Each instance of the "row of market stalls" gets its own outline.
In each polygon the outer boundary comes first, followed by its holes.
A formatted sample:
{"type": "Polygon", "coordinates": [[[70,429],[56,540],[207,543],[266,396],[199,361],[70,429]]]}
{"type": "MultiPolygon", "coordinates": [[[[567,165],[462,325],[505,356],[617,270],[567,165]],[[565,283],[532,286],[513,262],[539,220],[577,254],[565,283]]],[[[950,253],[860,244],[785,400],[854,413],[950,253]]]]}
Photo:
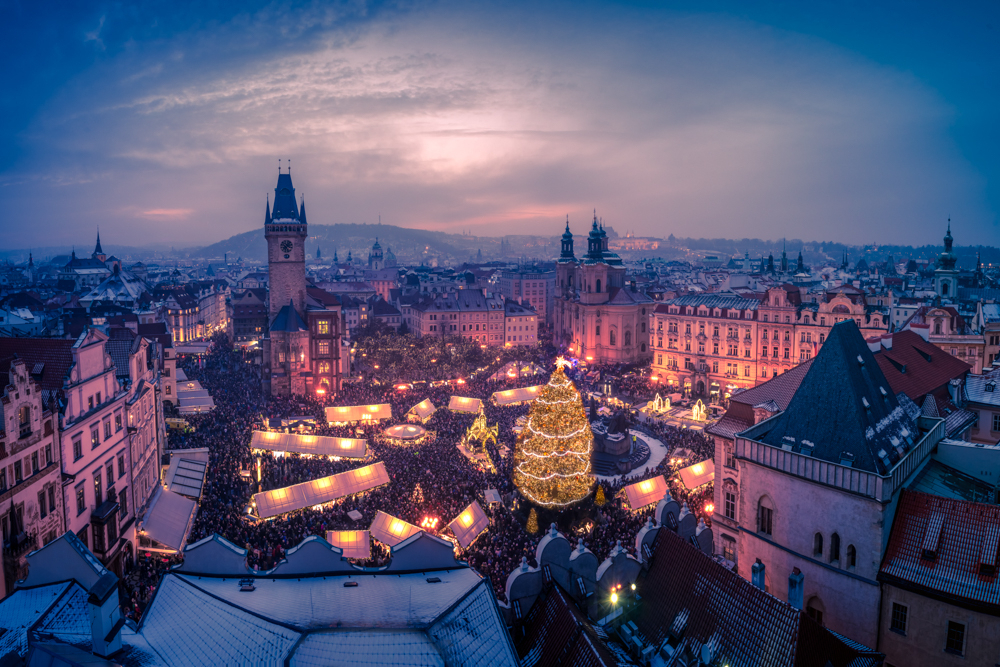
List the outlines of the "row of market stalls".
{"type": "Polygon", "coordinates": [[[139,535],[139,550],[157,553],[177,553],[183,549],[195,518],[203,491],[209,460],[209,451],[205,448],[167,451],[169,462],[161,485],[157,485],[152,498],[141,520],[139,535]]]}
{"type": "Polygon", "coordinates": [[[182,369],[178,368],[176,372],[176,395],[178,402],[178,410],[181,415],[188,415],[202,413],[215,409],[214,401],[206,389],[204,389],[198,380],[190,380],[182,369]]]}

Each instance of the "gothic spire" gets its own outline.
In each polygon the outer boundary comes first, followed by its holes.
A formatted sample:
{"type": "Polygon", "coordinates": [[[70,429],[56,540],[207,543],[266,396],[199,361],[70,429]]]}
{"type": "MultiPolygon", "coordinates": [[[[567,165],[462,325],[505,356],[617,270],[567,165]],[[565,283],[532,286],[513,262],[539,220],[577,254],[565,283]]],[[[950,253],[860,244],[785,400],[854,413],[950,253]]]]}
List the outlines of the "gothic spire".
{"type": "Polygon", "coordinates": [[[272,219],[271,216],[270,206],[269,199],[269,194],[267,194],[266,197],[265,221],[265,224],[270,224],[272,219]]]}
{"type": "Polygon", "coordinates": [[[94,252],[95,255],[104,254],[102,248],[101,244],[99,230],[98,226],[96,244],[94,252]]]}

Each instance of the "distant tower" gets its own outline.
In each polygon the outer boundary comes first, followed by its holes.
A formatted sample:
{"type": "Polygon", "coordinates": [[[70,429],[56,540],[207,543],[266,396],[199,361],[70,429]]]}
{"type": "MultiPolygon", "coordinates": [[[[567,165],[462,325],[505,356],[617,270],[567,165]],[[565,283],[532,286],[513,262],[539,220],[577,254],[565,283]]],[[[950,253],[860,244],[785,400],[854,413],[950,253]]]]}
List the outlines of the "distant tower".
{"type": "Polygon", "coordinates": [[[304,246],[307,235],[304,206],[300,209],[296,202],[294,189],[290,174],[279,172],[273,207],[265,208],[265,237],[268,247],[269,293],[269,317],[273,319],[276,314],[291,301],[296,311],[301,315],[305,312],[306,283],[305,278],[305,255],[304,246]]]}
{"type": "Polygon", "coordinates": [[[788,273],[788,264],[785,244],[785,240],[783,238],[783,247],[780,264],[782,273],[788,273]]]}
{"type": "Polygon", "coordinates": [[[322,258],[321,248],[319,247],[317,247],[316,252],[316,259],[319,260],[322,258]]]}
{"type": "Polygon", "coordinates": [[[805,269],[802,255],[801,250],[798,255],[796,269],[796,273],[805,273],[805,269]]]}
{"type": "Polygon", "coordinates": [[[35,268],[33,262],[33,257],[31,252],[29,250],[29,260],[26,274],[27,273],[26,277],[29,285],[35,285],[35,268]]]}
{"type": "Polygon", "coordinates": [[[944,251],[940,255],[937,261],[934,280],[935,284],[935,290],[940,297],[950,299],[956,297],[958,270],[956,269],[957,257],[953,251],[953,239],[950,229],[950,216],[948,222],[948,228],[944,240],[944,251]]]}
{"type": "Polygon", "coordinates": [[[560,262],[575,261],[574,250],[574,239],[569,227],[569,217],[567,214],[566,227],[561,240],[561,247],[560,262]]]}
{"type": "Polygon", "coordinates": [[[102,248],[100,239],[99,228],[97,232],[97,237],[95,249],[91,257],[101,262],[105,262],[107,257],[102,248]]]}
{"type": "Polygon", "coordinates": [[[383,251],[377,237],[376,238],[375,242],[369,254],[368,261],[368,267],[372,270],[379,270],[384,268],[384,260],[383,251]]]}

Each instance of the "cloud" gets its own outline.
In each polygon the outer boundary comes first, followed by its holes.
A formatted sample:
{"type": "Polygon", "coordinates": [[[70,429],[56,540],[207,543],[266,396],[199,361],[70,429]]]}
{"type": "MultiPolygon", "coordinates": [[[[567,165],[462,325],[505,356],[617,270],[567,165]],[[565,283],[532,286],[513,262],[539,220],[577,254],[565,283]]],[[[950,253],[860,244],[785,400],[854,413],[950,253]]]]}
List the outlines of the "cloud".
{"type": "Polygon", "coordinates": [[[142,211],[139,215],[146,218],[157,219],[185,219],[191,216],[195,211],[192,209],[152,209],[150,210],[142,211]]]}
{"type": "MultiPolygon", "coordinates": [[[[299,16],[259,12],[213,28],[179,33],[120,53],[86,73],[52,100],[27,133],[34,173],[72,174],[72,182],[87,183],[87,173],[101,174],[98,184],[64,190],[41,207],[55,221],[72,211],[100,221],[108,196],[150,221],[173,220],[169,227],[120,222],[128,242],[207,243],[261,224],[264,193],[273,186],[276,158],[292,158],[295,184],[309,199],[313,223],[374,221],[446,230],[471,228],[478,234],[559,233],[565,213],[581,227],[594,206],[616,229],[661,236],[795,237],[852,241],[936,241],[944,214],[991,220],[980,179],[955,148],[947,132],[955,111],[910,76],[863,60],[815,39],[725,17],[595,10],[557,16],[497,7],[491,12],[434,7],[375,16],[350,6],[328,14],[313,7],[299,16]],[[277,19],[298,44],[270,39],[277,19]]],[[[32,179],[11,201],[12,210],[38,204],[45,182],[32,179]]]]}

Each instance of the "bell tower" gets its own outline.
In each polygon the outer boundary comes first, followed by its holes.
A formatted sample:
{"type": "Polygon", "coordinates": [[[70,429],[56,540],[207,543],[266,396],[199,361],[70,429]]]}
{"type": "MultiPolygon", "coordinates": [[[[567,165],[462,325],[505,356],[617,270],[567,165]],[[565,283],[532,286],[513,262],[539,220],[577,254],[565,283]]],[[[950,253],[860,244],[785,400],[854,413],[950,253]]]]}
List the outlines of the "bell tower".
{"type": "Polygon", "coordinates": [[[299,206],[296,201],[294,188],[290,174],[290,168],[283,174],[280,165],[273,206],[268,201],[265,212],[265,238],[268,246],[269,298],[269,319],[273,319],[282,308],[291,302],[297,313],[301,315],[305,313],[306,282],[305,277],[305,242],[307,235],[307,226],[304,202],[299,206]]]}

